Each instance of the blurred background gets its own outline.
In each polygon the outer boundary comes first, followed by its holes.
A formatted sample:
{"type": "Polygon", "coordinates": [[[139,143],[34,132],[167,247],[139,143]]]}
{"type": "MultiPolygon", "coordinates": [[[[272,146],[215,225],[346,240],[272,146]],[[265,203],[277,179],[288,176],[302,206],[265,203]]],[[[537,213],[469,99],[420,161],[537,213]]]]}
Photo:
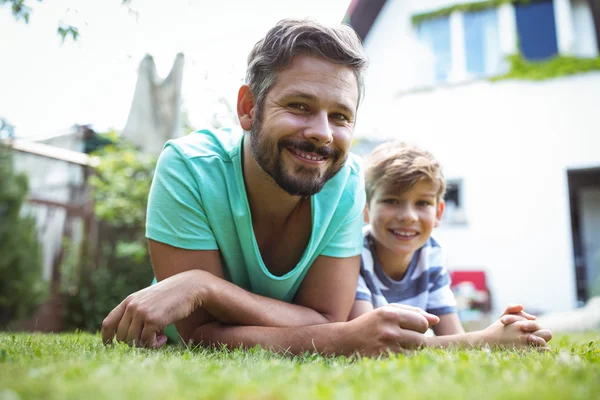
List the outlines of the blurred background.
{"type": "Polygon", "coordinates": [[[600,303],[589,301],[600,294],[600,0],[369,0],[287,1],[249,0],[93,1],[0,0],[0,235],[0,329],[56,331],[78,329],[96,331],[107,313],[130,293],[145,286],[153,279],[144,240],[145,206],[155,163],[163,142],[196,129],[236,127],[235,102],[251,47],[281,18],[310,16],[326,24],[348,23],[359,33],[371,62],[366,78],[366,96],[358,115],[353,151],[364,156],[381,141],[400,139],[428,148],[442,163],[448,181],[447,208],[442,226],[433,234],[446,246],[461,318],[467,327],[484,325],[510,302],[523,302],[528,310],[570,324],[570,330],[600,329],[600,303]]]}

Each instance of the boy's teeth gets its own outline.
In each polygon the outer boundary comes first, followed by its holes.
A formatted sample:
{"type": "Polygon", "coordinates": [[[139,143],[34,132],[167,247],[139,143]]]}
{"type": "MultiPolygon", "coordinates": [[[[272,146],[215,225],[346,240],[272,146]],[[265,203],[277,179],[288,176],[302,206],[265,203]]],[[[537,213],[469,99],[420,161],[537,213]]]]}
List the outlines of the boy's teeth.
{"type": "Polygon", "coordinates": [[[418,233],[410,232],[406,232],[393,230],[393,233],[397,235],[408,237],[416,236],[417,234],[418,233]]]}

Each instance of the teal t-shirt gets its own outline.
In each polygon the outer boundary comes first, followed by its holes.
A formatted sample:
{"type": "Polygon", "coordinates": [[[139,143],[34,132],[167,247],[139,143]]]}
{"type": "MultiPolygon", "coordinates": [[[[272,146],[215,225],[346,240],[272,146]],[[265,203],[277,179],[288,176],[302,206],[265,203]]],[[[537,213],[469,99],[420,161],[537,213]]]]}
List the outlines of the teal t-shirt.
{"type": "Polygon", "coordinates": [[[319,255],[344,258],[361,254],[363,242],[362,231],[365,200],[364,184],[359,157],[351,153],[341,171],[327,182],[321,191],[311,198],[312,220],[312,231],[308,246],[298,264],[290,272],[280,277],[270,273],[263,262],[253,231],[249,205],[242,172],[242,147],[244,133],[226,130],[202,130],[167,142],[159,158],[148,201],[146,232],[147,238],[176,247],[193,250],[220,250],[225,277],[235,284],[253,293],[288,302],[292,301],[309,268],[319,255]]]}

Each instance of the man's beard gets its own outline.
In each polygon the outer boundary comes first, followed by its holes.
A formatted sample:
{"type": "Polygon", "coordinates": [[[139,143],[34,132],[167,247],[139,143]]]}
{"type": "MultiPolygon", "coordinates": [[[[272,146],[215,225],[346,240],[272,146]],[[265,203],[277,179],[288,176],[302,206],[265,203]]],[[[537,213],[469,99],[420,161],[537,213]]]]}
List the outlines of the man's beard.
{"type": "Polygon", "coordinates": [[[262,123],[255,123],[250,132],[251,148],[254,158],[264,171],[274,180],[276,184],[289,194],[295,196],[308,197],[320,192],[327,181],[337,174],[345,164],[347,155],[342,159],[342,152],[328,147],[318,147],[310,141],[299,139],[283,138],[278,141],[276,147],[272,138],[261,132],[262,123]],[[328,158],[327,162],[332,162],[329,167],[322,175],[319,168],[299,165],[295,166],[293,171],[286,170],[283,164],[282,153],[286,147],[309,153],[313,153],[328,158]]]}

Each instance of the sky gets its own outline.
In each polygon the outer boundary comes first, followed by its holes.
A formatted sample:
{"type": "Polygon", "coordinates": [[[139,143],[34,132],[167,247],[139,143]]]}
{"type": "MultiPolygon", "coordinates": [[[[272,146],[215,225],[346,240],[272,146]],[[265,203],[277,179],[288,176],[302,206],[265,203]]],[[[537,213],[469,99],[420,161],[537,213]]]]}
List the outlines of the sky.
{"type": "Polygon", "coordinates": [[[0,116],[14,125],[16,137],[39,138],[66,130],[75,124],[90,124],[97,132],[124,128],[130,108],[140,62],[146,53],[152,55],[161,78],[166,77],[178,52],[183,52],[186,59],[183,80],[183,102],[193,126],[200,127],[208,121],[214,110],[216,97],[222,96],[233,105],[244,76],[247,56],[253,45],[281,18],[312,17],[325,24],[336,24],[341,22],[351,0],[171,0],[167,1],[133,0],[129,7],[121,5],[121,0],[45,0],[41,3],[30,2],[33,9],[29,25],[14,19],[7,5],[0,7],[0,116]],[[76,42],[68,39],[63,44],[56,31],[61,22],[79,27],[80,36],[76,42]]]}

